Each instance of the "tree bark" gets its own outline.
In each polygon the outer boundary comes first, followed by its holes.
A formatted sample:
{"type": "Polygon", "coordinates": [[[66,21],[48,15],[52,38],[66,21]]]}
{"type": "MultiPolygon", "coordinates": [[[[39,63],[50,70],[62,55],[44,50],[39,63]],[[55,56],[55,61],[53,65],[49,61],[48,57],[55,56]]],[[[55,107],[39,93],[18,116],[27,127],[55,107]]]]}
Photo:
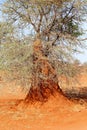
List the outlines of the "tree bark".
{"type": "Polygon", "coordinates": [[[31,87],[25,99],[26,102],[36,101],[40,101],[43,102],[48,100],[48,99],[51,95],[55,95],[55,92],[59,92],[62,93],[62,92],[58,84],[58,78],[54,68],[51,65],[47,57],[45,56],[44,55],[42,49],[43,51],[42,43],[41,45],[41,41],[42,40],[38,39],[34,42],[33,47],[33,65],[32,76],[31,87]]]}

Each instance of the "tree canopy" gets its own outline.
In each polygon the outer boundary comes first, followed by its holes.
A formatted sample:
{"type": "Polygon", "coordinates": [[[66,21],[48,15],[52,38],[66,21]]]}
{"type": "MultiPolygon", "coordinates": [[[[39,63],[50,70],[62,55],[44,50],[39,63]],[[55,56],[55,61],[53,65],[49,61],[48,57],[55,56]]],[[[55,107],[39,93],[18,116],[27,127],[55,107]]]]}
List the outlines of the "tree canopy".
{"type": "MultiPolygon", "coordinates": [[[[31,1],[25,0],[19,0],[21,1],[15,0],[7,0],[3,3],[2,12],[3,10],[4,23],[7,24],[6,22],[8,21],[8,27],[6,27],[11,29],[5,29],[5,25],[3,29],[1,29],[1,33],[2,35],[3,31],[4,30],[9,32],[6,32],[6,37],[10,35],[9,39],[13,35],[14,36],[15,36],[17,32],[17,37],[14,37],[13,42],[14,41],[19,41],[23,43],[28,43],[28,40],[30,40],[30,41],[37,37],[39,36],[43,44],[43,53],[49,58],[50,62],[55,63],[56,66],[59,62],[59,64],[57,68],[65,69],[61,66],[60,62],[66,64],[66,62],[72,62],[73,56],[74,53],[78,53],[80,48],[84,47],[84,43],[81,42],[79,36],[83,35],[83,31],[81,27],[81,21],[85,21],[86,7],[86,1],[82,1],[76,0],[77,1],[69,0],[47,0],[49,1],[43,0],[29,0],[31,1]],[[12,32],[9,31],[12,30],[11,28],[13,28],[17,29],[17,31],[19,30],[23,31],[23,29],[25,34],[26,35],[21,35],[19,39],[19,32],[14,31],[12,32]],[[28,34],[28,36],[26,36],[27,32],[28,34]],[[84,13],[84,18],[83,16],[84,13]],[[12,33],[13,33],[12,35],[11,34],[12,33]],[[30,39],[31,36],[31,40],[30,39]]],[[[2,38],[4,36],[4,33],[3,36],[1,35],[2,38]]]]}
{"type": "Polygon", "coordinates": [[[37,1],[31,0],[30,1],[24,0],[19,0],[21,1],[15,0],[6,0],[3,7],[3,11],[5,14],[5,18],[9,21],[15,26],[17,26],[20,28],[22,28],[22,30],[28,28],[27,30],[30,34],[30,30],[34,37],[39,36],[40,39],[45,42],[50,43],[51,46],[57,46],[58,52],[65,52],[63,56],[64,56],[66,52],[68,56],[69,55],[75,52],[76,53],[78,49],[78,47],[82,47],[83,43],[82,45],[81,42],[78,37],[81,35],[82,35],[83,32],[80,25],[81,21],[83,20],[82,15],[83,5],[81,0],[81,2],[77,0],[78,1],[66,0],[47,0],[49,1],[41,0],[35,0],[37,1]],[[82,4],[82,6],[79,5],[82,4]],[[32,30],[34,31],[31,31],[32,30]]]}
{"type": "MultiPolygon", "coordinates": [[[[24,35],[19,36],[15,37],[17,32],[12,31],[12,36],[13,34],[14,38],[12,42],[13,44],[4,45],[4,49],[2,50],[1,48],[2,53],[1,56],[2,58],[4,54],[4,58],[1,63],[5,63],[3,64],[9,67],[6,68],[9,68],[16,73],[17,76],[18,73],[18,78],[16,75],[16,78],[25,80],[30,81],[29,78],[34,77],[31,79],[32,83],[31,91],[29,92],[27,97],[31,97],[36,99],[36,95],[38,95],[38,99],[41,95],[42,98],[46,97],[45,93],[47,88],[48,87],[51,93],[56,89],[60,89],[57,83],[58,82],[57,75],[61,74],[72,76],[77,72],[78,68],[75,67],[72,61],[73,61],[73,55],[74,53],[78,53],[80,47],[84,47],[84,44],[80,41],[80,37],[83,33],[83,31],[81,27],[81,22],[85,20],[86,9],[84,12],[84,10],[85,6],[83,1],[75,0],[77,1],[69,0],[47,0],[49,1],[43,0],[6,0],[3,5],[2,12],[3,10],[3,16],[5,17],[4,21],[9,23],[9,27],[13,26],[12,27],[18,30],[24,31],[24,35]],[[54,87],[52,87],[52,84],[55,84],[54,87]],[[37,40],[34,43],[33,40],[37,40]],[[5,49],[7,51],[2,51],[5,49]],[[84,17],[82,16],[84,13],[84,17]],[[79,5],[82,4],[81,6],[79,5]],[[28,31],[28,36],[27,34],[28,31]],[[30,75],[31,72],[31,77],[30,75]],[[22,78],[19,77],[21,76],[22,78]]],[[[8,34],[11,34],[10,30],[8,34]]]]}

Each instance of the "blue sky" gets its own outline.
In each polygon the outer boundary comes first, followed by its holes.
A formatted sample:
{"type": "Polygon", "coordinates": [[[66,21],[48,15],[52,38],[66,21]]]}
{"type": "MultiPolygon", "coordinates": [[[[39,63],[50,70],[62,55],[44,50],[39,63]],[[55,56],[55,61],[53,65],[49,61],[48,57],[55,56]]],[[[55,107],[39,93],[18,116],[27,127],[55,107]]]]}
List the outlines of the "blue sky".
{"type": "MultiPolygon", "coordinates": [[[[83,62],[87,62],[87,48],[80,50],[83,52],[81,54],[77,54],[76,57],[77,58],[83,63],[83,62]]],[[[84,36],[83,34],[82,39],[87,38],[87,21],[82,23],[82,27],[84,30],[84,36]]],[[[86,40],[82,43],[85,44],[87,47],[87,40],[86,40]]]]}
{"type": "MultiPolygon", "coordinates": [[[[87,49],[83,49],[82,51],[81,49],[82,53],[80,54],[76,54],[75,57],[81,61],[83,64],[83,62],[87,62],[87,49]]],[[[83,23],[82,26],[84,30],[87,30],[87,21],[83,23]]],[[[83,38],[87,38],[87,31],[86,31],[82,38],[85,39],[83,38]]],[[[0,5],[2,5],[2,3],[6,0],[0,0],[0,5]]],[[[83,41],[85,42],[82,44],[86,44],[87,46],[87,41],[83,41]]]]}
{"type": "Polygon", "coordinates": [[[80,54],[76,54],[75,56],[79,61],[80,59],[81,63],[87,62],[87,49],[81,50],[84,51],[80,54]]]}
{"type": "Polygon", "coordinates": [[[0,0],[0,4],[1,4],[6,0],[0,0]]]}

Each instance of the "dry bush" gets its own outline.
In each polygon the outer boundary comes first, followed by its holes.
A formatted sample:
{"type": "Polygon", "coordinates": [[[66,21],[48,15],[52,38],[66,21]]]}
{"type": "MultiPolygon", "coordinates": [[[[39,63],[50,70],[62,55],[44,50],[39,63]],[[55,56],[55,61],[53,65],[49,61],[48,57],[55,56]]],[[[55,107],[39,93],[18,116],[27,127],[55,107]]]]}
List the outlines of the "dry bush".
{"type": "Polygon", "coordinates": [[[31,44],[15,43],[10,43],[2,45],[1,44],[0,61],[0,69],[5,71],[6,70],[8,71],[8,75],[7,79],[10,80],[16,80],[17,83],[21,83],[21,85],[25,86],[29,84],[29,79],[31,78],[32,64],[32,46],[31,44]]]}

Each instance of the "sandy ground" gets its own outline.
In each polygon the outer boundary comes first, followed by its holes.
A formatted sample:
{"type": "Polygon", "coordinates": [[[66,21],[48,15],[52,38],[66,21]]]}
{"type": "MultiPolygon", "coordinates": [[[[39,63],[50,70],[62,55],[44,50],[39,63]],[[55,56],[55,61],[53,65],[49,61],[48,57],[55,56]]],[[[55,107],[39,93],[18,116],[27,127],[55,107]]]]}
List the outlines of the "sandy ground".
{"type": "Polygon", "coordinates": [[[0,85],[0,130],[87,130],[87,109],[86,105],[82,104],[81,105],[76,103],[74,103],[68,100],[59,94],[54,97],[51,97],[48,102],[47,101],[44,105],[42,104],[37,103],[35,104],[25,106],[22,102],[20,104],[19,101],[25,97],[25,92],[20,89],[20,87],[15,85],[15,83],[10,83],[2,82],[1,80],[0,85]],[[19,106],[18,104],[19,103],[19,106]]]}

